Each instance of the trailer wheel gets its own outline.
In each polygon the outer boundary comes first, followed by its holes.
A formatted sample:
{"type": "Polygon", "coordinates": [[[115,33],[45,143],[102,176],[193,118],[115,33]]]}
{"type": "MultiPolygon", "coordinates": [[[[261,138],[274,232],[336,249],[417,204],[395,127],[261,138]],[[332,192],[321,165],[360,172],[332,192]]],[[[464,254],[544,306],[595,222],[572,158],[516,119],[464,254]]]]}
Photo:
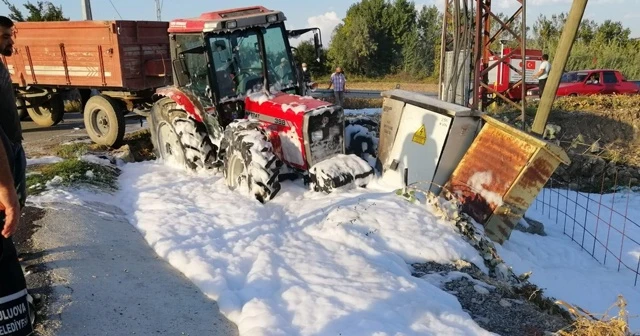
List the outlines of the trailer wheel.
{"type": "Polygon", "coordinates": [[[87,132],[91,139],[96,143],[114,148],[118,148],[122,145],[125,131],[125,122],[124,115],[122,111],[123,107],[118,101],[110,97],[103,95],[97,95],[90,97],[84,108],[84,124],[87,132]]]}
{"type": "Polygon", "coordinates": [[[157,156],[168,162],[174,163],[192,170],[203,169],[212,169],[216,161],[216,155],[217,147],[211,142],[204,124],[200,123],[189,117],[185,111],[177,107],[177,104],[169,98],[163,98],[154,105],[149,119],[150,125],[152,142],[157,156]]]}
{"type": "Polygon", "coordinates": [[[273,198],[281,189],[279,178],[279,173],[282,163],[273,153],[272,146],[264,132],[257,123],[246,120],[234,121],[234,122],[227,126],[224,136],[221,142],[221,151],[223,151],[224,175],[227,186],[232,190],[240,188],[247,188],[259,202],[265,203],[273,198]]]}
{"type": "Polygon", "coordinates": [[[27,108],[27,113],[31,118],[37,125],[45,127],[49,127],[57,125],[63,119],[64,113],[64,103],[62,99],[59,95],[54,95],[50,100],[44,103],[38,105],[30,104],[32,106],[27,108]]]}
{"type": "Polygon", "coordinates": [[[18,114],[21,121],[25,121],[29,119],[29,114],[27,110],[25,100],[23,99],[17,98],[16,101],[16,105],[18,114]]]}

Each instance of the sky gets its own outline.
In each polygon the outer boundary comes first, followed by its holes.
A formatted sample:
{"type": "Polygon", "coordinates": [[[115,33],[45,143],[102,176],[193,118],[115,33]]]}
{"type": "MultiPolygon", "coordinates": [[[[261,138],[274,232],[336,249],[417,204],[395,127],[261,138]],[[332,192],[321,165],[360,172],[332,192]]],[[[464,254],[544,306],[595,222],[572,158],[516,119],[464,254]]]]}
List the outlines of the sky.
{"type": "MultiPolygon", "coordinates": [[[[287,25],[289,29],[296,29],[308,27],[319,27],[322,31],[324,45],[328,47],[333,29],[344,17],[348,8],[358,1],[332,0],[313,1],[271,0],[237,0],[227,5],[234,7],[261,5],[271,9],[277,9],[283,11],[287,17],[287,25]]],[[[632,31],[632,37],[640,37],[640,0],[590,0],[584,17],[598,22],[602,22],[608,19],[621,22],[632,31]]],[[[156,20],[155,0],[95,0],[91,3],[94,20],[126,19],[131,20],[156,20]]],[[[162,10],[162,20],[169,20],[179,18],[195,17],[204,12],[226,9],[226,6],[216,5],[216,1],[189,0],[171,1],[163,1],[162,10]]],[[[527,0],[527,21],[530,26],[540,14],[550,15],[555,13],[568,12],[571,5],[571,0],[527,0]]],[[[62,6],[64,14],[74,20],[82,20],[81,5],[81,0],[55,0],[51,3],[62,6]]],[[[518,0],[493,0],[494,10],[502,11],[506,14],[512,14],[517,7],[518,0]]],[[[416,7],[435,4],[443,9],[444,0],[414,0],[416,7]]],[[[7,14],[7,8],[4,3],[0,3],[0,14],[7,14]]],[[[9,0],[15,4],[23,4],[26,0],[9,0]]]]}

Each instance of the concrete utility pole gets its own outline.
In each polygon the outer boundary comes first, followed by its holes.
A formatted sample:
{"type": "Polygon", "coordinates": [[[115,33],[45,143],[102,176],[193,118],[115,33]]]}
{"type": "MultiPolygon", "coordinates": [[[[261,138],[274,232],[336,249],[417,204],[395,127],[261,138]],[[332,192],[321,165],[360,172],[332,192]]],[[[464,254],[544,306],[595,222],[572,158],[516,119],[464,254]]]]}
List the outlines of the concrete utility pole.
{"type": "Polygon", "coordinates": [[[155,1],[156,5],[156,10],[157,20],[159,21],[163,21],[161,20],[162,6],[162,0],[157,0],[155,1]]]}
{"type": "Polygon", "coordinates": [[[93,20],[92,15],[90,0],[81,0],[82,10],[83,16],[83,20],[93,20]]]}
{"type": "Polygon", "coordinates": [[[539,106],[532,126],[532,132],[542,136],[554,101],[561,77],[567,62],[583,16],[585,11],[588,0],[574,0],[566,22],[563,28],[556,52],[544,91],[541,97],[539,106]]]}

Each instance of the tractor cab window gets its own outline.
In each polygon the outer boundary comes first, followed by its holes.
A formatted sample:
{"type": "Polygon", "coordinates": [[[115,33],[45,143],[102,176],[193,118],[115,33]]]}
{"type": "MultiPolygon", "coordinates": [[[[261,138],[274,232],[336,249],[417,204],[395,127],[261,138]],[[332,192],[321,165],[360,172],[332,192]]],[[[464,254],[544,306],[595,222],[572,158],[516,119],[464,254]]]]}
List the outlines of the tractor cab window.
{"type": "Polygon", "coordinates": [[[220,97],[222,99],[239,95],[244,95],[247,91],[252,90],[263,83],[262,74],[262,64],[256,31],[241,31],[230,34],[215,35],[209,39],[212,60],[215,70],[215,79],[217,84],[220,97]]]}
{"type": "Polygon", "coordinates": [[[201,35],[180,35],[176,37],[180,47],[181,56],[184,60],[189,79],[189,83],[185,85],[200,97],[206,97],[209,85],[208,76],[208,65],[207,58],[203,44],[203,40],[201,35]]]}
{"type": "Polygon", "coordinates": [[[285,39],[286,34],[281,25],[275,25],[264,30],[264,40],[266,48],[266,55],[269,72],[271,73],[270,82],[273,90],[280,91],[285,91],[288,89],[294,88],[296,81],[295,73],[292,67],[292,63],[286,46],[285,39]]]}

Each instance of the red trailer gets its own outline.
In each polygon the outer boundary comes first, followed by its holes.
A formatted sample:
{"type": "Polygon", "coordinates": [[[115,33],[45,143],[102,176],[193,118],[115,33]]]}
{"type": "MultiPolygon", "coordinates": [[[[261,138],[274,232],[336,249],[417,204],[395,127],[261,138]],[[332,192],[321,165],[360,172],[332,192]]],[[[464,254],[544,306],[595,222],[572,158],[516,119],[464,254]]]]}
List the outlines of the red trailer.
{"type": "MultiPolygon", "coordinates": [[[[502,54],[508,55],[513,51],[513,54],[488,72],[488,84],[502,94],[513,101],[520,101],[522,96],[522,85],[515,86],[521,79],[521,75],[513,69],[523,69],[522,58],[520,49],[512,50],[511,48],[505,48],[502,54]]],[[[541,50],[527,49],[525,52],[525,84],[527,89],[538,86],[538,80],[533,78],[533,76],[539,68],[542,62],[542,56],[543,54],[541,50]]],[[[500,57],[496,55],[490,58],[489,67],[499,61],[500,57]]]]}
{"type": "Polygon", "coordinates": [[[131,111],[145,116],[156,89],[173,83],[168,31],[169,22],[147,21],[65,21],[61,22],[18,22],[15,26],[15,53],[10,57],[2,57],[9,71],[15,88],[19,112],[29,115],[33,121],[42,126],[51,126],[61,122],[64,112],[62,93],[76,89],[80,92],[85,125],[89,135],[96,143],[116,147],[121,143],[124,133],[124,114],[131,111]],[[91,95],[97,90],[99,95],[91,95]]]}

